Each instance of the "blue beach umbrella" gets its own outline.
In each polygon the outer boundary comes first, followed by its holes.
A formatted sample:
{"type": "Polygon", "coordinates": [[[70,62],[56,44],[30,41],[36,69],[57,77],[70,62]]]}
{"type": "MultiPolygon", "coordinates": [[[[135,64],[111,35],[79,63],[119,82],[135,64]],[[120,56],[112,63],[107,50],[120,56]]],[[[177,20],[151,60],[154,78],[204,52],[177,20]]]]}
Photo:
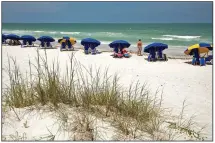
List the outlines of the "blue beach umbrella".
{"type": "Polygon", "coordinates": [[[2,42],[6,42],[5,41],[7,38],[7,36],[3,34],[2,35],[2,42]]]}
{"type": "Polygon", "coordinates": [[[7,39],[7,35],[3,34],[2,35],[2,39],[5,39],[3,40],[7,39]]]}
{"type": "Polygon", "coordinates": [[[7,36],[3,34],[2,35],[2,39],[6,39],[7,36]]]}
{"type": "Polygon", "coordinates": [[[41,37],[36,40],[47,42],[54,42],[56,40],[49,36],[41,36],[41,37]]]}
{"type": "Polygon", "coordinates": [[[71,37],[65,36],[64,35],[63,39],[69,40],[70,38],[71,37]]]}
{"type": "Polygon", "coordinates": [[[131,44],[124,40],[118,40],[114,41],[108,45],[112,48],[115,48],[120,46],[121,48],[125,48],[124,47],[128,48],[130,45],[131,44]],[[122,46],[123,47],[121,47],[121,46],[122,46]]]}
{"type": "Polygon", "coordinates": [[[86,39],[82,39],[81,44],[81,45],[85,46],[87,44],[92,44],[96,47],[100,45],[100,41],[97,40],[92,38],[84,38],[86,39]]]}
{"type": "Polygon", "coordinates": [[[30,35],[23,35],[22,37],[21,35],[21,40],[32,41],[36,41],[36,38],[30,35]]]}
{"type": "Polygon", "coordinates": [[[213,46],[211,44],[205,43],[199,43],[199,47],[205,47],[212,51],[213,50],[213,46]]]}
{"type": "Polygon", "coordinates": [[[6,39],[16,40],[20,40],[20,37],[18,35],[12,34],[10,34],[6,36],[6,39]]]}
{"type": "Polygon", "coordinates": [[[163,51],[164,49],[168,49],[168,45],[167,44],[159,43],[152,43],[148,45],[144,48],[144,52],[149,53],[150,53],[150,50],[158,51],[159,50],[163,51]]]}

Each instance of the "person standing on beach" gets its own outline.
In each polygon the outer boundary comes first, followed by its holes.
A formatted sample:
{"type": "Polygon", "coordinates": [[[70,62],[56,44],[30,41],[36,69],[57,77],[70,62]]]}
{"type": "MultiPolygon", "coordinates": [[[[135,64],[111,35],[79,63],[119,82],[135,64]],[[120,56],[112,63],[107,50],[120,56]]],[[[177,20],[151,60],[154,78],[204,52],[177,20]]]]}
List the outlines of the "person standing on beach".
{"type": "Polygon", "coordinates": [[[137,43],[138,50],[137,53],[138,56],[142,56],[142,42],[140,38],[139,41],[137,43]]]}

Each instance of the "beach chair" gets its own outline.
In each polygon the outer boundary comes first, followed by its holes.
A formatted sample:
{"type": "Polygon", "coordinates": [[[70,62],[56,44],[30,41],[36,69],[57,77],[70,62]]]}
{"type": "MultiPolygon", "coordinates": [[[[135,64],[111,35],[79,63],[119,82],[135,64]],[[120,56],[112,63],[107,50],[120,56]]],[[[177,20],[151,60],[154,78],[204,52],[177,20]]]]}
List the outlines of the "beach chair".
{"type": "Polygon", "coordinates": [[[205,62],[207,63],[211,63],[212,65],[213,55],[209,55],[209,56],[205,58],[205,62]]]}
{"type": "Polygon", "coordinates": [[[91,53],[92,55],[96,55],[97,53],[97,52],[96,48],[89,48],[91,49],[91,53]]]}
{"type": "Polygon", "coordinates": [[[205,59],[206,58],[202,57],[200,59],[200,66],[205,66],[206,62],[205,63],[205,59]]]}
{"type": "Polygon", "coordinates": [[[89,54],[89,51],[88,50],[84,50],[85,55],[86,54],[89,54]]]}
{"type": "Polygon", "coordinates": [[[74,48],[72,44],[70,43],[72,42],[68,42],[68,49],[74,51],[74,48]]]}
{"type": "Polygon", "coordinates": [[[26,46],[24,45],[27,45],[27,41],[25,40],[24,39],[21,45],[22,48],[26,46]]]}
{"type": "Polygon", "coordinates": [[[47,42],[44,42],[44,48],[47,48],[47,42]]]}
{"type": "Polygon", "coordinates": [[[150,50],[152,51],[149,52],[148,61],[156,61],[156,55],[155,51],[150,50]]]}
{"type": "Polygon", "coordinates": [[[115,54],[116,53],[118,53],[118,48],[116,46],[114,49],[115,54]]]}
{"type": "Polygon", "coordinates": [[[158,60],[162,60],[167,61],[168,60],[166,54],[163,54],[162,50],[159,50],[157,53],[157,58],[158,60]]]}
{"type": "Polygon", "coordinates": [[[86,45],[84,47],[84,52],[85,54],[89,54],[89,47],[90,46],[86,45]]]}
{"type": "Polygon", "coordinates": [[[29,44],[28,46],[33,46],[34,46],[34,45],[32,41],[28,41],[28,45],[29,44]]]}
{"type": "Polygon", "coordinates": [[[47,42],[47,48],[52,48],[52,46],[50,42],[47,42]]]}
{"type": "Polygon", "coordinates": [[[196,58],[194,56],[192,60],[192,65],[196,65],[196,58]]]}
{"type": "Polygon", "coordinates": [[[43,47],[45,47],[45,42],[41,41],[41,42],[40,46],[43,47]]]}
{"type": "Polygon", "coordinates": [[[4,44],[5,40],[6,39],[2,38],[2,44],[4,44]]]}
{"type": "Polygon", "coordinates": [[[23,45],[27,45],[27,41],[25,40],[23,40],[23,45]]]}
{"type": "Polygon", "coordinates": [[[124,56],[125,58],[129,58],[130,56],[130,54],[129,53],[125,53],[124,56]]]}
{"type": "Polygon", "coordinates": [[[61,49],[61,51],[66,49],[66,43],[64,41],[61,45],[60,51],[61,49]]]}
{"type": "Polygon", "coordinates": [[[2,44],[6,44],[6,40],[2,38],[2,44]]]}
{"type": "Polygon", "coordinates": [[[198,49],[194,49],[194,51],[193,52],[195,53],[193,53],[195,58],[196,58],[196,65],[199,65],[200,63],[200,56],[198,52],[198,49]]]}
{"type": "Polygon", "coordinates": [[[151,54],[149,54],[147,60],[148,58],[149,63],[151,60],[151,54]]]}

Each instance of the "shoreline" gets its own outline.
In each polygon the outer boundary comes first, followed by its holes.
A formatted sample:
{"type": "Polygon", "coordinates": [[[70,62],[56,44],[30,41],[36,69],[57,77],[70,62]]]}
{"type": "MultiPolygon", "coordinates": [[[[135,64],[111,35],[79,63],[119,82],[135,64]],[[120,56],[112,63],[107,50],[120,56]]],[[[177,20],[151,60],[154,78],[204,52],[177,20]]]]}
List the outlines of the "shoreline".
{"type": "MultiPolygon", "coordinates": [[[[167,49],[163,51],[167,56],[167,58],[172,59],[179,59],[183,60],[192,59],[192,56],[190,56],[183,54],[182,49],[179,49],[173,48],[171,49],[167,49]]],[[[106,53],[112,53],[113,51],[113,49],[109,47],[108,46],[108,45],[103,44],[98,47],[97,48],[98,51],[106,53]]],[[[83,50],[83,46],[78,43],[74,45],[74,48],[79,50],[83,50]]],[[[135,47],[132,47],[127,49],[131,54],[137,54],[136,50],[135,49],[134,51],[135,47]]],[[[59,50],[60,48],[60,44],[58,43],[54,43],[56,44],[53,44],[54,49],[59,50]]],[[[39,48],[39,46],[38,42],[35,42],[34,47],[24,47],[27,48],[39,48]]],[[[148,53],[145,53],[142,51],[143,56],[148,56],[148,53]]],[[[2,45],[8,47],[10,46],[8,45],[2,45]]],[[[21,46],[20,47],[21,49],[21,46]]]]}

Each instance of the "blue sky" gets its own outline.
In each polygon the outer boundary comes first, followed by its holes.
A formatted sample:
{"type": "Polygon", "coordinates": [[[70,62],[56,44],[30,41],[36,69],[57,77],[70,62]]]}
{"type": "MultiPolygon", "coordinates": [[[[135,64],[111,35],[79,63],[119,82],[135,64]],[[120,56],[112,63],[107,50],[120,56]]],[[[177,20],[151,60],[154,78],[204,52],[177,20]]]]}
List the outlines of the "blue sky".
{"type": "Polygon", "coordinates": [[[212,23],[212,2],[2,2],[2,19],[3,23],[120,23],[184,23],[212,23]]]}

